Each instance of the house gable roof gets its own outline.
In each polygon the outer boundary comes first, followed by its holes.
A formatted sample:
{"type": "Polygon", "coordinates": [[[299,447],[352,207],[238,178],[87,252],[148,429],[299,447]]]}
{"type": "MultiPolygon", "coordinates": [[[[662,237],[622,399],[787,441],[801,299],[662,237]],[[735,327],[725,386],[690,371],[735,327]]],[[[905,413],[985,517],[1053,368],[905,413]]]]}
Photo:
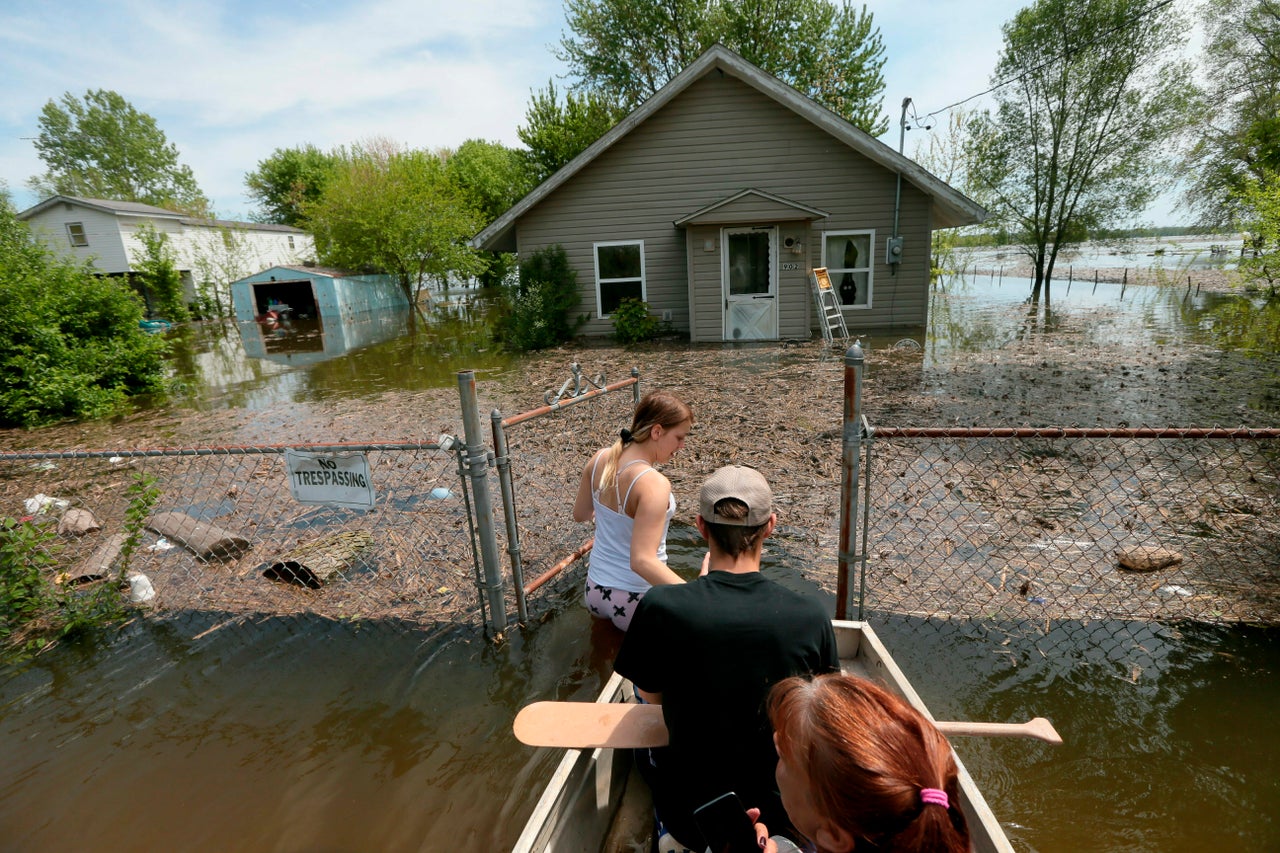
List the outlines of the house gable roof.
{"type": "Polygon", "coordinates": [[[82,207],[113,215],[138,216],[154,219],[177,220],[180,224],[201,227],[216,227],[300,234],[309,233],[294,226],[192,217],[187,214],[143,203],[55,195],[17,214],[17,219],[26,220],[61,203],[82,207]]]}
{"type": "Polygon", "coordinates": [[[770,210],[767,218],[776,221],[798,221],[828,218],[828,212],[777,195],[753,188],[748,188],[693,212],[673,222],[676,227],[704,224],[731,224],[759,220],[762,204],[770,210]]]}
{"type": "Polygon", "coordinates": [[[19,219],[25,220],[61,203],[87,208],[115,215],[139,215],[155,218],[181,220],[185,214],[142,203],[76,197],[60,195],[56,195],[39,203],[17,215],[19,219]]]}
{"type": "Polygon", "coordinates": [[[851,148],[887,169],[901,174],[903,178],[930,197],[935,228],[943,228],[976,223],[986,219],[986,210],[912,160],[900,154],[826,108],[721,45],[716,44],[582,152],[504,213],[469,242],[474,247],[499,251],[514,248],[514,227],[521,216],[571,179],[585,167],[703,76],[715,70],[731,75],[798,114],[851,148]]]}

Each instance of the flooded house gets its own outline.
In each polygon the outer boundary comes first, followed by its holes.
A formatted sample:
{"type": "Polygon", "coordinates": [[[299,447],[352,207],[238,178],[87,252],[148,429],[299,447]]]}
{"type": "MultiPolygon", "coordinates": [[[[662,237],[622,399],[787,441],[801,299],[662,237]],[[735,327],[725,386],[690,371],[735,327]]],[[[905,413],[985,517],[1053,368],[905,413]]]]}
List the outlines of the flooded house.
{"type": "Polygon", "coordinates": [[[987,211],[954,188],[831,111],[718,44],[471,240],[477,248],[518,253],[521,259],[549,246],[562,245],[577,273],[586,335],[612,334],[611,315],[625,297],[644,300],[653,314],[697,341],[808,339],[823,321],[814,300],[813,268],[827,268],[850,331],[924,324],[927,316],[932,231],[981,222],[987,211]]]}

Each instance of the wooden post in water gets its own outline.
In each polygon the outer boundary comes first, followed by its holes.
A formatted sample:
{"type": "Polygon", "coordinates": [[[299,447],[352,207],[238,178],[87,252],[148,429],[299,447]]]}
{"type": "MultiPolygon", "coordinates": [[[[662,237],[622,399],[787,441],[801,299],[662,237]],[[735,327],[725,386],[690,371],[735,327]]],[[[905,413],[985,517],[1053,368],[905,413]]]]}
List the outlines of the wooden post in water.
{"type": "Polygon", "coordinates": [[[1127,268],[1128,267],[1124,268],[1122,283],[1123,285],[1127,285],[1127,268]]]}

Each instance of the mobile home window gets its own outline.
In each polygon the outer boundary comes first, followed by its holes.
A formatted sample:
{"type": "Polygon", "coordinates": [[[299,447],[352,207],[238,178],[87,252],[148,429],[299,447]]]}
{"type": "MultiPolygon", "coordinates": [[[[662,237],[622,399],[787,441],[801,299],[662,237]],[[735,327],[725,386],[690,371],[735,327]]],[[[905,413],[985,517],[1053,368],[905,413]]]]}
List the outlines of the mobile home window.
{"type": "Polygon", "coordinates": [[[82,222],[68,222],[66,226],[71,246],[76,247],[81,247],[88,246],[87,237],[82,222]]]}
{"type": "Polygon", "coordinates": [[[870,308],[872,303],[873,273],[875,237],[874,230],[832,231],[823,233],[822,254],[822,265],[828,269],[832,285],[844,308],[870,308]]]}
{"type": "Polygon", "coordinates": [[[643,241],[598,243],[594,244],[597,305],[597,317],[601,319],[607,318],[617,309],[624,298],[646,299],[643,241]]]}

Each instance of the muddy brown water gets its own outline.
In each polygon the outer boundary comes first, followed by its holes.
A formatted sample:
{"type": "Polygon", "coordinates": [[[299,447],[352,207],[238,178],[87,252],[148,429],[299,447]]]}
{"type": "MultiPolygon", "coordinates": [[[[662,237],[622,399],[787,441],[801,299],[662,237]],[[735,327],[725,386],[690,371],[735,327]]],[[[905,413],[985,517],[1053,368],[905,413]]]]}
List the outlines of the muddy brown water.
{"type": "MultiPolygon", "coordinates": [[[[93,646],[63,646],[24,667],[0,670],[0,851],[115,850],[504,850],[513,842],[557,756],[518,745],[510,736],[510,719],[528,701],[590,697],[606,677],[613,640],[590,626],[571,578],[541,601],[540,620],[494,644],[470,626],[418,626],[196,612],[160,622],[139,619],[93,646]]],[[[1280,633],[1275,629],[1120,622],[1005,624],[983,621],[930,622],[873,612],[868,616],[938,718],[1013,721],[1048,715],[1067,741],[1060,749],[1020,741],[964,740],[956,746],[1019,851],[1280,849],[1280,785],[1273,771],[1280,745],[1273,722],[1280,692],[1280,633]]],[[[1280,424],[1280,338],[1275,309],[1228,295],[1072,284],[1073,297],[1058,290],[1053,315],[1027,311],[1013,282],[974,276],[935,294],[932,328],[864,338],[869,351],[920,346],[912,395],[952,406],[964,397],[976,422],[1018,418],[1029,397],[991,393],[1001,384],[1054,383],[1005,356],[1018,342],[1043,336],[1037,357],[1071,355],[1086,375],[1120,370],[1115,353],[1126,351],[1129,381],[1075,422],[1280,424]],[[1205,379],[1159,384],[1169,348],[1195,348],[1205,379]]],[[[460,368],[496,374],[511,369],[510,360],[456,328],[425,349],[396,339],[299,365],[244,357],[234,334],[198,333],[178,358],[191,409],[230,415],[241,436],[265,441],[278,429],[296,430],[319,400],[359,402],[382,389],[450,388],[460,368]]],[[[695,572],[701,551],[683,530],[671,546],[674,564],[695,572]]],[[[819,595],[798,565],[771,560],[766,571],[819,595]]],[[[1049,393],[1047,422],[1068,422],[1059,414],[1049,393]]],[[[639,350],[637,361],[657,361],[661,350],[639,350]]]]}

